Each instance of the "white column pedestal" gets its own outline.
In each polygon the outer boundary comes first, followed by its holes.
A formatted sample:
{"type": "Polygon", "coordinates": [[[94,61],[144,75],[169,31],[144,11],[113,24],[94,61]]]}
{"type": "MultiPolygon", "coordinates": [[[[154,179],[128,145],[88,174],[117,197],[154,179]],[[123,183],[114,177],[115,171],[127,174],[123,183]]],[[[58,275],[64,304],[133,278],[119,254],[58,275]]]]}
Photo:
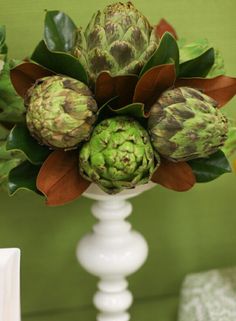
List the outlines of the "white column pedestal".
{"type": "Polygon", "coordinates": [[[97,321],[126,321],[130,320],[130,316],[127,311],[132,304],[133,300],[132,294],[128,289],[128,284],[126,277],[135,272],[141,267],[147,258],[148,250],[147,244],[142,235],[137,232],[132,230],[131,224],[124,220],[132,213],[132,204],[125,199],[138,195],[144,190],[151,188],[154,184],[148,184],[141,188],[121,193],[116,196],[109,196],[93,186],[84,196],[98,200],[92,205],[92,213],[98,219],[98,223],[93,227],[93,231],[85,236],[79,243],[77,251],[77,256],[80,263],[88,272],[100,278],[98,285],[98,290],[94,297],[93,303],[100,312],[97,317],[97,321]]]}

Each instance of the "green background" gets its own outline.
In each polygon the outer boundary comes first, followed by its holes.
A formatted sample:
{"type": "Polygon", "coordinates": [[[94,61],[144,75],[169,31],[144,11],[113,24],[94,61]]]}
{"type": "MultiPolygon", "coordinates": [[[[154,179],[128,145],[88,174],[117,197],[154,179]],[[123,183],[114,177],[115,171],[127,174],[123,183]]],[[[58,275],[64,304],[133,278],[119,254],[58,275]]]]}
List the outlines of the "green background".
{"type": "MultiPolygon", "coordinates": [[[[132,321],[174,321],[177,317],[178,296],[182,280],[187,273],[236,264],[236,213],[235,208],[236,176],[227,174],[211,183],[197,186],[187,193],[178,193],[166,190],[158,186],[133,200],[134,212],[131,218],[134,228],[142,232],[150,246],[150,254],[146,265],[137,273],[129,278],[131,287],[137,301],[132,309],[132,321]]],[[[75,248],[80,237],[90,230],[94,221],[89,212],[92,201],[82,198],[68,205],[58,208],[47,208],[41,198],[29,192],[21,192],[10,199],[5,193],[0,193],[0,247],[19,247],[22,251],[22,303],[23,321],[91,321],[95,319],[95,312],[91,305],[92,294],[95,290],[96,279],[85,272],[77,263],[75,257],[75,248]]],[[[220,49],[224,56],[228,75],[236,75],[235,55],[236,51],[235,20],[236,2],[232,0],[167,0],[163,1],[149,0],[148,2],[137,0],[134,4],[148,16],[153,24],[158,22],[163,16],[174,25],[179,35],[191,41],[204,37],[208,38],[214,46],[220,49]]],[[[108,1],[75,0],[45,1],[14,0],[8,1],[0,0],[0,24],[7,25],[7,41],[11,58],[24,58],[28,56],[42,36],[43,27],[44,9],[60,9],[69,14],[78,25],[84,26],[97,7],[102,8],[108,1]]],[[[233,99],[226,109],[226,113],[232,117],[236,117],[236,99],[233,99]]]]}

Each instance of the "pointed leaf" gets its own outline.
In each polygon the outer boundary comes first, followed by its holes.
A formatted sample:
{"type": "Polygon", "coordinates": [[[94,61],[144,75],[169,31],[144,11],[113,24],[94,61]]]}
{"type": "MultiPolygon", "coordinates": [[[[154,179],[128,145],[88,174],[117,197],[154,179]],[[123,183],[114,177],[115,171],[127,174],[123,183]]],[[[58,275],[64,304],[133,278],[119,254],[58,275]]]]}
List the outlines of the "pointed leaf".
{"type": "Polygon", "coordinates": [[[214,64],[215,56],[214,49],[210,48],[198,57],[183,63],[179,65],[179,72],[178,77],[206,77],[209,72],[214,64]]]}
{"type": "Polygon", "coordinates": [[[7,150],[17,150],[22,151],[30,162],[34,164],[42,164],[47,157],[50,153],[51,151],[45,146],[40,145],[30,134],[26,125],[22,124],[17,124],[11,131],[8,137],[6,149],[7,147],[7,150]]]}
{"type": "Polygon", "coordinates": [[[23,98],[24,98],[29,88],[34,84],[37,79],[52,75],[55,74],[51,71],[37,64],[29,62],[26,62],[19,65],[18,65],[10,71],[10,75],[11,81],[17,93],[23,98]]]}
{"type": "Polygon", "coordinates": [[[164,91],[173,86],[175,81],[176,76],[175,72],[175,68],[173,64],[163,65],[154,67],[145,73],[138,82],[135,91],[133,101],[134,102],[144,103],[146,108],[146,112],[148,112],[148,107],[151,106],[162,93],[164,91]]]}
{"type": "Polygon", "coordinates": [[[64,13],[59,11],[47,11],[45,16],[44,35],[44,39],[49,50],[52,51],[57,51],[68,52],[74,47],[76,39],[76,34],[77,28],[71,18],[64,13]]]}
{"type": "Polygon", "coordinates": [[[144,104],[142,103],[134,103],[125,106],[119,109],[114,109],[110,108],[112,112],[118,115],[123,115],[132,116],[136,118],[142,118],[146,117],[144,109],[144,104]]]}
{"type": "Polygon", "coordinates": [[[179,64],[179,49],[176,41],[172,35],[168,32],[166,32],[163,36],[157,49],[155,52],[143,68],[140,74],[140,76],[141,76],[153,67],[166,64],[173,62],[175,63],[176,73],[177,74],[178,74],[179,64]]]}
{"type": "Polygon", "coordinates": [[[5,62],[2,70],[0,73],[0,120],[1,122],[10,123],[15,123],[24,121],[25,115],[25,109],[23,100],[15,91],[11,82],[10,75],[10,66],[8,62],[5,62]]]}
{"type": "Polygon", "coordinates": [[[50,51],[46,46],[44,41],[41,41],[38,45],[33,53],[31,58],[38,63],[47,68],[54,71],[56,73],[63,74],[78,80],[88,85],[88,77],[86,72],[83,66],[77,58],[73,56],[68,53],[56,51],[50,51]]]}
{"type": "Polygon", "coordinates": [[[177,39],[178,39],[177,33],[176,32],[172,25],[168,23],[165,19],[161,19],[157,26],[155,28],[156,33],[160,38],[165,34],[163,33],[167,32],[171,33],[174,38],[177,39]]]}
{"type": "Polygon", "coordinates": [[[175,85],[177,87],[186,86],[195,88],[202,91],[202,92],[216,100],[219,104],[218,107],[222,107],[223,106],[231,99],[235,96],[236,92],[236,78],[233,78],[225,76],[218,76],[218,77],[210,79],[194,78],[184,79],[186,78],[180,79],[178,79],[175,85]]]}
{"type": "Polygon", "coordinates": [[[8,181],[8,187],[10,195],[16,194],[15,193],[19,190],[24,189],[33,191],[37,193],[41,194],[37,189],[36,184],[36,180],[40,167],[41,166],[38,166],[34,165],[27,161],[25,161],[10,171],[8,181]]]}
{"type": "Polygon", "coordinates": [[[138,79],[136,75],[114,76],[116,77],[111,76],[109,72],[103,72],[99,74],[99,75],[96,81],[95,98],[99,105],[102,105],[117,95],[118,99],[115,102],[117,107],[121,107],[126,105],[132,102],[133,95],[138,79]]]}
{"type": "Polygon", "coordinates": [[[165,159],[162,159],[160,165],[155,172],[152,177],[152,181],[161,185],[169,189],[171,189],[177,191],[186,191],[190,189],[195,185],[196,179],[190,166],[185,162],[181,162],[175,163],[165,159]]]}
{"type": "Polygon", "coordinates": [[[229,162],[225,156],[224,152],[220,150],[215,153],[207,158],[201,158],[192,160],[187,163],[191,166],[191,167],[196,177],[197,182],[208,182],[213,180],[225,173],[229,173],[232,171],[229,162]]]}
{"type": "Polygon", "coordinates": [[[0,53],[2,53],[2,49],[5,45],[6,35],[6,30],[5,26],[1,25],[0,26],[0,53]]]}
{"type": "Polygon", "coordinates": [[[58,205],[62,205],[71,201],[79,197],[88,187],[91,183],[86,180],[79,175],[78,162],[78,154],[74,152],[54,151],[47,159],[44,163],[40,170],[37,180],[37,187],[47,198],[47,205],[53,206],[58,205]]]}

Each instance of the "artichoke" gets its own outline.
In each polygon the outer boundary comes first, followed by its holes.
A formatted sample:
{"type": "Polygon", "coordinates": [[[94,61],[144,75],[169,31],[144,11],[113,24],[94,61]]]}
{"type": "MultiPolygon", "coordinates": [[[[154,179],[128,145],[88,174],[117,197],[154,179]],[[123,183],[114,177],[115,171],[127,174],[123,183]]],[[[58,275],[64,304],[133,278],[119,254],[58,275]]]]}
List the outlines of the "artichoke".
{"type": "Polygon", "coordinates": [[[123,116],[120,116],[103,120],[94,130],[90,140],[83,145],[79,157],[79,167],[82,175],[87,179],[96,183],[106,192],[110,194],[115,194],[126,188],[133,188],[139,184],[144,184],[148,182],[155,168],[154,152],[147,132],[136,120],[123,116]]]}
{"type": "Polygon", "coordinates": [[[186,87],[171,89],[164,92],[154,105],[151,107],[148,125],[152,143],[154,149],[164,157],[174,161],[184,161],[196,158],[206,157],[217,151],[224,143],[227,138],[228,124],[227,120],[223,114],[217,108],[217,102],[206,95],[195,89],[186,87]]]}
{"type": "Polygon", "coordinates": [[[54,148],[67,149],[72,149],[77,147],[80,142],[88,139],[92,130],[92,126],[96,119],[97,105],[90,90],[86,85],[79,81],[65,76],[50,76],[38,80],[34,86],[29,89],[26,100],[26,107],[27,109],[26,120],[28,128],[32,136],[36,138],[40,143],[54,148]]]}
{"type": "MultiPolygon", "coordinates": [[[[144,15],[135,8],[131,2],[124,3],[118,2],[107,6],[102,14],[101,10],[94,14],[85,31],[85,37],[87,49],[87,63],[90,76],[93,82],[101,71],[109,71],[114,76],[128,74],[138,74],[143,66],[155,51],[158,44],[158,39],[153,29],[144,15]]],[[[75,56],[81,57],[81,45],[79,44],[75,51],[75,56]]]]}

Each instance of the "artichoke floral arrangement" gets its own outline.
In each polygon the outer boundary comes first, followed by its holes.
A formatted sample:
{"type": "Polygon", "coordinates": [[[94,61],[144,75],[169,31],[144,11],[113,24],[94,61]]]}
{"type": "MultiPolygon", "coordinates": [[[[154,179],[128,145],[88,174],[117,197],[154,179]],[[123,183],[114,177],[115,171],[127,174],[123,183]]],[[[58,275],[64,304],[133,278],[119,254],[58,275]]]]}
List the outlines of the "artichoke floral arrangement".
{"type": "Polygon", "coordinates": [[[224,76],[224,66],[221,54],[210,45],[207,40],[199,40],[190,44],[178,38],[174,29],[164,18],[153,27],[148,20],[131,2],[119,3],[109,5],[102,11],[97,11],[92,17],[85,30],[79,29],[69,16],[59,11],[46,11],[43,38],[28,59],[20,62],[6,60],[5,28],[0,29],[0,183],[8,187],[11,195],[23,187],[45,196],[49,205],[60,205],[78,198],[93,182],[108,194],[118,193],[124,189],[130,189],[150,181],[176,191],[187,191],[198,182],[208,182],[232,170],[223,149],[227,139],[230,125],[226,117],[220,110],[236,93],[236,78],[224,76]]]}

